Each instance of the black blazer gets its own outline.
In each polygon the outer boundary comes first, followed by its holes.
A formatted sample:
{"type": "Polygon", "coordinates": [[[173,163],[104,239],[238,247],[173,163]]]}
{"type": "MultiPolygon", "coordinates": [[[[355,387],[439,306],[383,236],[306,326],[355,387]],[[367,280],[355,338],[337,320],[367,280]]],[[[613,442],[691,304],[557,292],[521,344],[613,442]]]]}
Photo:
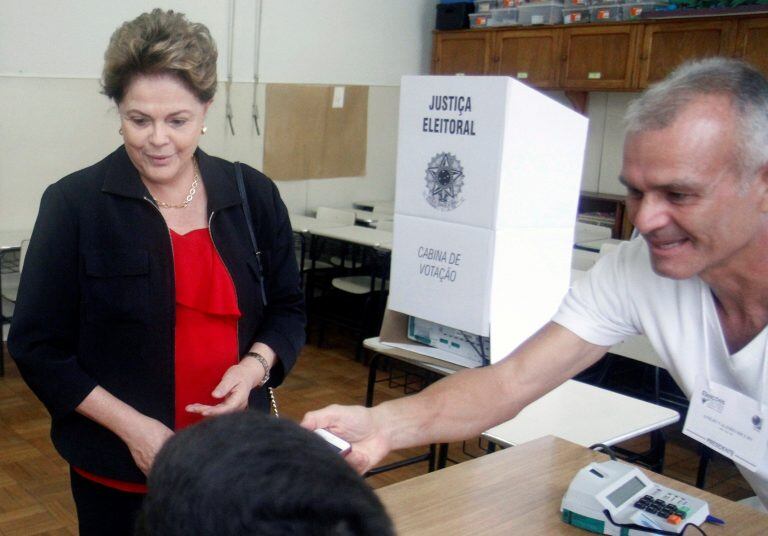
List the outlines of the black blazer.
{"type": "MultiPolygon", "coordinates": [[[[169,230],[123,146],[98,163],[66,177],[46,188],[27,253],[8,341],[9,350],[26,382],[52,414],[52,441],[62,456],[75,466],[106,477],[137,482],[145,480],[124,443],[114,434],[74,410],[97,384],[139,411],[174,428],[174,348],[175,296],[173,260],[169,230]]],[[[243,165],[245,182],[258,244],[261,250],[268,306],[263,306],[256,260],[245,221],[232,163],[210,156],[197,149],[199,167],[207,190],[210,233],[216,248],[233,279],[242,316],[237,324],[240,356],[257,340],[269,345],[279,355],[279,365],[274,368],[269,386],[278,386],[294,364],[304,341],[305,314],[288,213],[273,182],[258,171],[243,165]]],[[[251,394],[250,406],[269,411],[266,389],[255,389],[251,394]]]]}

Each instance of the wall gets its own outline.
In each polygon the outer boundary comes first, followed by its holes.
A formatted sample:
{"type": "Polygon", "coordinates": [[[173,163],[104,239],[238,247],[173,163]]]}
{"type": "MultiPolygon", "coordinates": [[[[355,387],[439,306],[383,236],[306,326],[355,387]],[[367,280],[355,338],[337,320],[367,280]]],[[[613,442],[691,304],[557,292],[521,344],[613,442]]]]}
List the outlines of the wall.
{"type": "Polygon", "coordinates": [[[638,97],[639,93],[627,93],[621,92],[599,93],[589,93],[587,113],[590,120],[587,147],[581,190],[621,195],[625,195],[627,189],[617,180],[620,175],[624,133],[623,116],[628,105],[632,100],[638,97]]]}
{"type": "MultiPolygon", "coordinates": [[[[310,212],[320,205],[347,206],[355,199],[385,199],[393,197],[396,156],[399,79],[404,74],[428,73],[435,0],[235,0],[133,0],[126,2],[105,2],[101,0],[1,0],[3,15],[0,20],[0,230],[31,228],[36,216],[39,198],[46,186],[64,175],[97,161],[120,144],[117,113],[113,105],[98,91],[103,52],[112,32],[120,23],[156,6],[181,10],[209,27],[219,46],[219,91],[208,116],[208,132],[200,144],[210,153],[258,167],[262,166],[265,83],[366,84],[370,86],[367,171],[363,177],[281,182],[277,183],[291,212],[310,212]],[[228,29],[232,5],[235,17],[232,63],[233,81],[231,98],[234,115],[235,136],[229,132],[225,118],[225,83],[229,60],[228,29]],[[254,70],[258,61],[258,82],[256,94],[263,135],[257,135],[251,115],[254,89],[254,70]]],[[[582,189],[624,193],[616,178],[621,165],[621,116],[632,93],[592,93],[589,104],[590,130],[582,189]]],[[[562,94],[554,94],[559,101],[568,102],[562,94]]]]}
{"type": "Polygon", "coordinates": [[[183,0],[111,2],[100,0],[2,0],[3,15],[0,19],[0,230],[30,228],[35,220],[40,195],[46,186],[64,175],[97,161],[120,144],[118,117],[114,106],[98,91],[103,52],[112,32],[120,23],[155,7],[177,9],[209,27],[219,47],[219,90],[208,117],[208,132],[200,144],[209,153],[260,167],[263,157],[264,83],[370,84],[367,173],[363,177],[277,183],[291,211],[302,212],[320,205],[346,206],[355,198],[384,199],[393,197],[396,150],[398,87],[400,75],[428,73],[435,0],[261,0],[183,0]],[[229,61],[228,30],[232,5],[235,13],[231,102],[234,113],[235,136],[229,132],[225,118],[225,83],[229,61]],[[257,135],[251,115],[256,60],[258,67],[257,103],[261,114],[262,135],[257,135]],[[259,36],[260,2],[262,26],[259,36]]]}
{"type": "MultiPolygon", "coordinates": [[[[623,146],[623,116],[628,105],[632,100],[638,97],[639,93],[611,92],[594,92],[589,94],[586,114],[589,119],[588,135],[581,187],[583,191],[597,192],[624,195],[626,191],[625,187],[619,182],[618,177],[620,172],[623,146]]],[[[549,96],[567,106],[572,106],[563,92],[545,92],[549,96]]]]}

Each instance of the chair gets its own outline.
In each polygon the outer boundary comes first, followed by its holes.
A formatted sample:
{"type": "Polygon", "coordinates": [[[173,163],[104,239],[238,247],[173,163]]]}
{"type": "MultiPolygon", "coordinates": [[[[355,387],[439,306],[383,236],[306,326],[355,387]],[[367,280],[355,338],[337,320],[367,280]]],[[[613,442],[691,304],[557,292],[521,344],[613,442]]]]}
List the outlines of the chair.
{"type": "MultiPolygon", "coordinates": [[[[303,275],[312,269],[312,259],[311,238],[305,234],[297,232],[294,245],[296,250],[297,262],[303,275]],[[310,258],[306,257],[309,252],[310,258]]],[[[355,225],[355,216],[354,212],[326,207],[319,207],[316,212],[316,219],[325,222],[338,223],[339,226],[355,225]]],[[[316,258],[314,268],[319,269],[332,267],[330,263],[321,261],[316,258]]]]}
{"type": "MultiPolygon", "coordinates": [[[[337,223],[340,226],[348,226],[355,225],[357,216],[354,210],[339,209],[327,207],[318,207],[316,214],[317,219],[319,220],[337,223]]],[[[350,258],[346,247],[344,247],[335,252],[330,252],[326,251],[326,257],[331,266],[350,268],[354,267],[354,259],[350,258]]],[[[314,267],[316,269],[319,267],[316,263],[314,267]]],[[[323,253],[320,249],[317,254],[323,253]]]]}
{"type": "Polygon", "coordinates": [[[19,281],[23,265],[29,242],[29,239],[22,241],[20,246],[18,260],[18,267],[17,271],[8,273],[3,279],[2,284],[2,298],[7,301],[15,304],[17,297],[19,281]]]}
{"type": "MultiPolygon", "coordinates": [[[[345,268],[350,268],[351,264],[346,260],[349,255],[347,246],[312,235],[310,230],[309,235],[300,234],[299,239],[300,257],[299,264],[305,288],[305,299],[310,315],[310,322],[314,319],[314,301],[319,289],[329,286],[332,278],[343,273],[345,268]]],[[[356,216],[354,211],[321,206],[316,209],[316,220],[333,223],[341,227],[354,225],[356,216]]],[[[310,326],[308,322],[307,331],[308,335],[310,326]]]]}
{"type": "Polygon", "coordinates": [[[325,323],[330,322],[350,327],[356,332],[356,345],[355,356],[357,360],[362,360],[363,342],[365,338],[378,332],[384,312],[389,285],[390,251],[378,248],[364,248],[362,264],[347,275],[342,275],[332,278],[329,287],[325,288],[316,301],[317,305],[313,315],[319,322],[318,344],[321,345],[324,338],[325,323]]]}
{"type": "MultiPolygon", "coordinates": [[[[0,253],[0,266],[2,266],[2,281],[0,281],[0,308],[6,301],[13,306],[16,302],[21,271],[23,267],[24,259],[28,248],[29,240],[27,239],[22,241],[18,250],[16,249],[7,250],[0,253]],[[18,252],[18,259],[6,260],[6,257],[18,252]]],[[[4,327],[5,324],[10,322],[13,313],[7,315],[0,309],[0,328],[4,327]]],[[[4,376],[4,355],[5,349],[4,344],[0,344],[0,376],[4,376]]]]}

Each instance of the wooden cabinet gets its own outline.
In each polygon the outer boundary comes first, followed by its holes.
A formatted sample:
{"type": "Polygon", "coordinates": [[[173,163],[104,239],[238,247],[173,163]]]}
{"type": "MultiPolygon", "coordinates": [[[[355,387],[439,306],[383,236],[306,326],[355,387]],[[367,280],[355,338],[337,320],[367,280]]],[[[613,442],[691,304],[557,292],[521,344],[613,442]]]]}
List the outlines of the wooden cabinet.
{"type": "Polygon", "coordinates": [[[437,32],[434,41],[433,66],[432,70],[433,74],[458,74],[473,75],[488,74],[490,68],[492,32],[484,31],[464,31],[460,32],[437,32]]]}
{"type": "Polygon", "coordinates": [[[639,25],[612,25],[604,26],[595,24],[570,27],[563,30],[562,59],[560,86],[565,89],[590,90],[622,89],[632,86],[635,62],[635,52],[637,45],[639,25]]]}
{"type": "Polygon", "coordinates": [[[734,55],[748,62],[753,65],[764,73],[768,73],[768,17],[763,18],[743,19],[739,21],[736,40],[734,55]]]}
{"type": "Polygon", "coordinates": [[[505,31],[498,31],[495,38],[492,73],[510,76],[534,86],[541,88],[557,88],[560,60],[560,46],[562,31],[558,29],[543,29],[536,29],[505,31]]]}
{"type": "Polygon", "coordinates": [[[621,91],[638,91],[661,79],[684,61],[717,55],[741,57],[768,75],[768,14],[697,18],[659,19],[618,23],[605,23],[435,32],[432,73],[437,74],[499,74],[511,76],[542,89],[561,89],[580,92],[596,90],[621,91]]]}
{"type": "Polygon", "coordinates": [[[721,55],[728,56],[733,55],[736,21],[729,19],[686,22],[674,21],[646,24],[643,33],[643,41],[641,49],[638,87],[643,88],[663,78],[682,63],[688,60],[721,55]]]}
{"type": "Polygon", "coordinates": [[[582,191],[579,198],[578,211],[580,215],[584,214],[597,213],[611,218],[612,224],[612,238],[626,240],[630,238],[632,233],[633,227],[629,221],[626,209],[624,196],[592,192],[582,191]]]}

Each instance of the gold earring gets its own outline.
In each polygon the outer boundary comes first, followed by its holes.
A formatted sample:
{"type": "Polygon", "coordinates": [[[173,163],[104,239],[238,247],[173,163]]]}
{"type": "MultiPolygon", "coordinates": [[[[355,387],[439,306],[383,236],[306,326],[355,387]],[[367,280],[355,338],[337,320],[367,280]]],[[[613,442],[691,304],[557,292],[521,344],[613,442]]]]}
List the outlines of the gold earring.
{"type": "Polygon", "coordinates": [[[201,129],[201,135],[205,135],[207,131],[207,126],[203,126],[201,129]]]}
{"type": "Polygon", "coordinates": [[[118,131],[121,136],[123,135],[123,129],[121,128],[120,127],[119,131],[118,131]]]}

